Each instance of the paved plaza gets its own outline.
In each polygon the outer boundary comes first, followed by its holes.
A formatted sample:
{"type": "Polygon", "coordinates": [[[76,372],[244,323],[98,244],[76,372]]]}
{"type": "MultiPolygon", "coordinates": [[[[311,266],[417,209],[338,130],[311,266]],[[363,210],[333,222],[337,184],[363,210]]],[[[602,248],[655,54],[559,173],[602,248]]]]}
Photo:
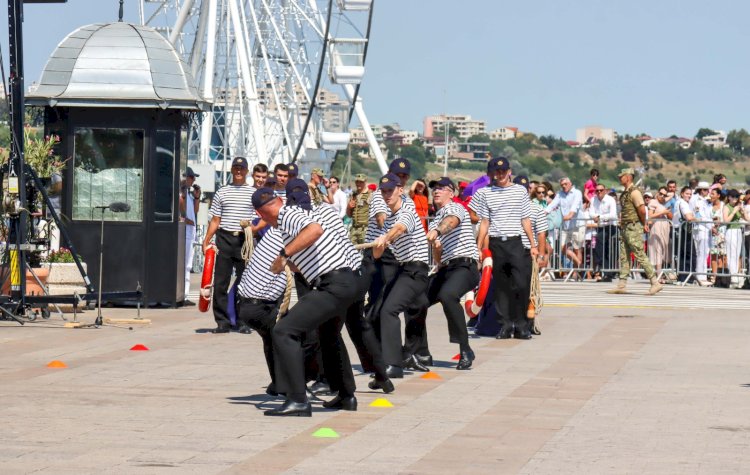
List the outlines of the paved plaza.
{"type": "MultiPolygon", "coordinates": [[[[416,373],[396,382],[396,392],[386,397],[393,407],[369,406],[384,394],[367,390],[367,375],[357,375],[359,412],[331,412],[317,405],[311,418],[267,418],[261,411],[280,403],[263,392],[268,380],[258,335],[205,333],[214,324],[210,314],[200,314],[195,307],[143,311],[153,324],[134,328],[64,329],[60,317],[22,326],[0,321],[0,474],[35,473],[64,474],[104,473],[163,474],[264,473],[529,473],[708,473],[747,473],[750,466],[750,292],[670,287],[663,294],[647,298],[644,285],[633,286],[634,295],[602,298],[608,285],[543,283],[547,303],[539,323],[543,334],[529,341],[476,338],[471,341],[478,357],[471,371],[455,371],[456,345],[449,344],[445,320],[439,307],[432,307],[427,324],[439,379],[423,379],[416,373]],[[320,428],[331,428],[339,437],[312,437],[320,428]],[[64,361],[68,368],[47,368],[52,360],[64,361]],[[145,345],[150,351],[130,351],[135,344],[145,345]]],[[[105,317],[134,318],[135,309],[104,309],[105,317]]],[[[96,312],[88,310],[78,318],[92,322],[96,312]]]]}

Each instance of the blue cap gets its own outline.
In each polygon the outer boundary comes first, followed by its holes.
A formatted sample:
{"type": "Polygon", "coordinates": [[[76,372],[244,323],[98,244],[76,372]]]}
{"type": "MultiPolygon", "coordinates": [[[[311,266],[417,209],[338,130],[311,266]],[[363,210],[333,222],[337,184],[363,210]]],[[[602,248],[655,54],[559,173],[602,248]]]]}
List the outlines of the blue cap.
{"type": "Polygon", "coordinates": [[[252,198],[252,202],[253,206],[256,210],[260,208],[271,201],[273,201],[276,197],[274,190],[268,187],[263,187],[258,189],[253,193],[252,198]]]}
{"type": "Polygon", "coordinates": [[[293,178],[295,179],[290,179],[287,183],[285,188],[287,195],[294,192],[300,192],[309,193],[308,184],[304,180],[297,178],[293,178]]]}
{"type": "Polygon", "coordinates": [[[500,170],[505,171],[510,169],[510,163],[506,157],[499,156],[492,159],[488,165],[488,172],[492,172],[500,170]]]}
{"type": "Polygon", "coordinates": [[[232,163],[232,167],[238,166],[244,168],[244,169],[248,169],[248,163],[246,158],[242,157],[235,157],[232,163]]]}
{"type": "Polygon", "coordinates": [[[429,186],[429,188],[444,187],[449,187],[453,190],[455,191],[455,185],[452,180],[448,177],[441,177],[440,179],[436,180],[430,181],[429,186]]]}
{"type": "Polygon", "coordinates": [[[519,175],[515,177],[514,176],[513,183],[520,185],[524,187],[528,190],[530,185],[528,177],[527,177],[523,175],[519,175]]]}
{"type": "Polygon", "coordinates": [[[396,174],[403,174],[410,175],[411,168],[410,163],[407,159],[403,158],[397,158],[390,163],[389,169],[389,173],[396,174]]]}
{"type": "Polygon", "coordinates": [[[399,177],[393,173],[388,173],[382,177],[379,181],[379,190],[390,190],[394,189],[398,186],[401,186],[401,181],[399,177]]]}
{"type": "Polygon", "coordinates": [[[265,184],[266,186],[271,185],[276,185],[277,183],[276,177],[273,175],[269,175],[271,176],[268,176],[265,182],[265,184]]]}
{"type": "Polygon", "coordinates": [[[309,195],[307,192],[299,191],[295,191],[291,192],[288,192],[286,196],[286,206],[298,206],[304,209],[308,210],[312,210],[312,203],[309,195]]]}
{"type": "Polygon", "coordinates": [[[287,165],[288,169],[288,176],[290,177],[294,177],[298,176],[299,172],[299,170],[298,166],[294,163],[291,163],[287,165]]]}

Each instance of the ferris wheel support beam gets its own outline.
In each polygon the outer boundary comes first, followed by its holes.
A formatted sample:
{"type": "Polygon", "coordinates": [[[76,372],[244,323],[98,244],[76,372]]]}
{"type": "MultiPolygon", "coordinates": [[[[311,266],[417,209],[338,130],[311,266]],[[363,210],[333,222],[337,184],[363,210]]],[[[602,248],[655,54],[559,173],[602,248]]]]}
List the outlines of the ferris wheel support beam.
{"type": "Polygon", "coordinates": [[[200,11],[197,30],[195,38],[190,55],[189,63],[193,77],[197,82],[198,78],[198,74],[200,70],[201,62],[201,56],[203,53],[203,48],[205,35],[209,13],[209,8],[201,8],[200,11]]]}
{"type": "Polygon", "coordinates": [[[378,142],[373,132],[364,110],[361,98],[357,98],[354,107],[354,111],[364,132],[371,150],[375,158],[379,168],[382,174],[386,174],[388,171],[388,166],[383,155],[378,142]]]}
{"type": "MultiPolygon", "coordinates": [[[[213,84],[215,61],[215,44],[216,32],[217,0],[208,0],[207,17],[207,44],[203,80],[203,89],[202,93],[205,100],[213,105],[213,84]]],[[[200,162],[205,164],[210,162],[210,151],[212,131],[214,120],[214,115],[213,106],[209,111],[204,114],[201,126],[200,157],[200,162]]]]}
{"type": "Polygon", "coordinates": [[[174,46],[176,46],[176,43],[189,16],[194,0],[186,0],[182,6],[179,12],[178,17],[168,39],[170,43],[174,46]]]}
{"type": "MultiPolygon", "coordinates": [[[[229,14],[232,24],[235,36],[235,42],[240,62],[240,67],[243,84],[245,88],[248,102],[248,111],[257,153],[257,158],[259,163],[269,164],[265,141],[264,132],[261,127],[261,117],[258,100],[257,93],[253,79],[255,75],[254,71],[248,60],[248,46],[245,40],[246,36],[243,27],[244,21],[240,18],[239,11],[236,0],[228,0],[229,8],[229,14]]],[[[243,149],[242,153],[246,153],[243,149]]]]}

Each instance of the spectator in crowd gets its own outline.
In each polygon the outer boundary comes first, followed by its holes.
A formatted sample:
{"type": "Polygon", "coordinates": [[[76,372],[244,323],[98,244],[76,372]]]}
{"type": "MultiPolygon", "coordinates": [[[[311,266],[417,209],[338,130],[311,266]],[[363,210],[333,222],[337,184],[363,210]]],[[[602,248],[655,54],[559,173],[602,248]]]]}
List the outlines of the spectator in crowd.
{"type": "Polygon", "coordinates": [[[711,219],[713,222],[711,229],[710,246],[711,270],[712,274],[708,279],[712,284],[716,284],[716,275],[719,270],[725,268],[726,264],[725,232],[727,227],[724,224],[724,203],[722,199],[721,186],[718,182],[710,187],[709,196],[709,200],[711,208],[711,219]]]}
{"type": "Polygon", "coordinates": [[[596,189],[600,173],[598,169],[595,168],[590,171],[590,179],[585,183],[584,188],[584,194],[588,200],[592,200],[596,195],[596,189]]]}
{"type": "Polygon", "coordinates": [[[740,279],[736,275],[740,272],[741,258],[741,253],[743,241],[743,226],[742,222],[745,217],[744,209],[740,201],[740,195],[739,191],[735,189],[730,189],[727,194],[727,201],[723,211],[723,221],[727,223],[725,235],[726,255],[727,266],[730,274],[732,274],[730,282],[730,288],[738,288],[740,284],[740,279]]]}
{"type": "Polygon", "coordinates": [[[560,181],[561,190],[545,210],[548,214],[560,209],[563,223],[562,228],[561,241],[563,248],[562,252],[571,260],[575,268],[580,267],[582,261],[581,254],[583,235],[578,232],[578,228],[577,217],[582,205],[582,193],[574,187],[571,181],[568,177],[564,177],[560,181]]]}
{"type": "MultiPolygon", "coordinates": [[[[548,205],[547,196],[547,188],[543,183],[539,183],[533,188],[532,203],[535,204],[544,211],[548,205]]],[[[548,266],[550,256],[552,249],[549,236],[550,232],[548,227],[548,236],[546,240],[538,243],[540,259],[538,263],[540,269],[548,266]]],[[[548,215],[548,226],[549,224],[549,217],[552,215],[548,215]]]]}
{"type": "Polygon", "coordinates": [[[617,203],[615,199],[607,193],[606,187],[602,184],[597,184],[596,190],[596,195],[592,201],[590,214],[593,221],[598,226],[596,241],[593,253],[594,261],[595,276],[602,280],[611,281],[613,277],[613,273],[608,273],[602,272],[602,269],[614,269],[616,265],[614,258],[616,254],[615,251],[619,245],[617,238],[617,222],[618,218],[617,203]]]}
{"type": "Polygon", "coordinates": [[[696,190],[691,199],[691,207],[696,219],[693,228],[692,237],[695,249],[695,266],[694,270],[697,282],[702,286],[709,286],[712,284],[708,280],[707,272],[708,256],[710,245],[710,237],[713,224],[711,206],[708,200],[709,186],[707,182],[703,181],[696,184],[696,190]]]}
{"type": "Polygon", "coordinates": [[[348,202],[346,193],[340,189],[340,182],[339,178],[332,175],[328,181],[329,184],[328,197],[334,209],[341,219],[345,218],[348,202]]]}
{"type": "Polygon", "coordinates": [[[413,182],[409,192],[409,195],[414,202],[417,214],[421,220],[426,233],[427,231],[427,218],[429,214],[429,192],[424,181],[420,179],[418,179],[413,182]]]}
{"type": "Polygon", "coordinates": [[[713,180],[713,184],[717,184],[721,186],[720,187],[722,190],[726,185],[727,179],[725,175],[720,173],[719,174],[715,174],[713,180]]]}
{"type": "Polygon", "coordinates": [[[679,198],[679,194],[677,192],[677,184],[675,180],[668,180],[666,186],[667,194],[666,201],[663,205],[668,208],[673,215],[675,212],[675,206],[679,198]]]}
{"type": "Polygon", "coordinates": [[[693,191],[689,186],[684,186],[681,191],[679,198],[675,206],[675,213],[673,213],[673,226],[678,237],[678,239],[675,250],[677,258],[678,270],[681,274],[681,279],[686,278],[686,273],[691,273],[694,269],[694,260],[695,254],[692,242],[692,231],[694,224],[697,219],[689,203],[692,197],[693,191]]]}
{"type": "Polygon", "coordinates": [[[259,188],[264,186],[268,175],[268,168],[265,164],[259,163],[253,166],[252,173],[252,177],[254,184],[254,188],[259,188]]]}
{"type": "Polygon", "coordinates": [[[673,216],[670,210],[664,205],[667,195],[667,191],[665,187],[660,187],[656,199],[648,192],[644,193],[644,198],[647,208],[649,227],[647,242],[647,249],[649,260],[653,264],[658,275],[660,275],[663,267],[667,259],[669,246],[669,241],[671,229],[671,220],[673,216]]]}

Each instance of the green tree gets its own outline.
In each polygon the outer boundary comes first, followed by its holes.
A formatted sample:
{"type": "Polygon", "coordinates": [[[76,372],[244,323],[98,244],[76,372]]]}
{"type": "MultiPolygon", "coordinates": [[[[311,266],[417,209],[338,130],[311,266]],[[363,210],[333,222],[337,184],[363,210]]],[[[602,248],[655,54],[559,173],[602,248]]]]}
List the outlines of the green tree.
{"type": "Polygon", "coordinates": [[[746,150],[750,151],[750,133],[743,128],[738,130],[731,130],[727,135],[727,144],[730,148],[736,152],[742,153],[746,150]]]}
{"type": "Polygon", "coordinates": [[[699,140],[706,136],[714,135],[718,133],[711,129],[707,128],[700,128],[697,133],[696,132],[695,138],[699,140]]]}
{"type": "Polygon", "coordinates": [[[466,142],[473,143],[477,142],[482,143],[487,143],[491,142],[489,135],[485,134],[475,134],[466,139],[466,142]]]}

